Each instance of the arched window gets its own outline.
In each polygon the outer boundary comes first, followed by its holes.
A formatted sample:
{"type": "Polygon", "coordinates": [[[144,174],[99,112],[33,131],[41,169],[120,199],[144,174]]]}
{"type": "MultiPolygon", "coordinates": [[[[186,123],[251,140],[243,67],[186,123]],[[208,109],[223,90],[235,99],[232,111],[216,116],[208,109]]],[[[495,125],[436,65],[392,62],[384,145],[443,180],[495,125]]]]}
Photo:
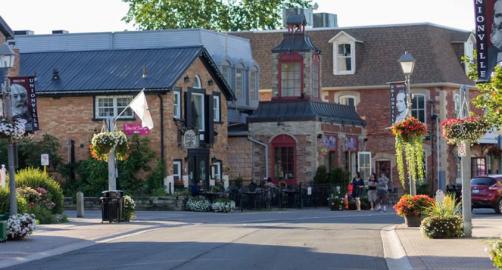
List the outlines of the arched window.
{"type": "Polygon", "coordinates": [[[228,61],[224,61],[221,66],[221,71],[225,79],[230,86],[231,86],[231,63],[228,61]]]}
{"type": "Polygon", "coordinates": [[[258,83],[257,68],[253,66],[250,71],[249,74],[249,93],[250,99],[253,103],[254,102],[258,101],[258,83]]]}
{"type": "Polygon", "coordinates": [[[295,171],[295,167],[296,159],[295,161],[296,144],[295,140],[291,136],[287,135],[279,135],[273,139],[271,143],[272,144],[273,158],[272,156],[273,164],[273,176],[275,180],[293,180],[296,178],[295,171]]]}
{"type": "Polygon", "coordinates": [[[235,87],[234,89],[235,95],[239,101],[240,98],[241,100],[243,96],[242,96],[244,84],[244,66],[240,64],[236,66],[235,77],[235,87]]]}
{"type": "Polygon", "coordinates": [[[344,105],[355,106],[356,104],[356,100],[355,96],[349,95],[344,95],[339,97],[339,103],[344,105]]]}
{"type": "Polygon", "coordinates": [[[201,80],[199,76],[197,75],[195,75],[194,81],[193,88],[198,88],[198,89],[202,88],[201,80]]]}

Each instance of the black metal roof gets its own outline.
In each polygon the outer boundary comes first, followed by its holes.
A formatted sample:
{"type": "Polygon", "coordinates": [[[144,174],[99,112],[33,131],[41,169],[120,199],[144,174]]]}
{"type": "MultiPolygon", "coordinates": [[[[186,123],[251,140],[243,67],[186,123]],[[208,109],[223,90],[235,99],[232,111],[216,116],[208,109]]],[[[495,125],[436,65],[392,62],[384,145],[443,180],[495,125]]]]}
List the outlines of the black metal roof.
{"type": "Polygon", "coordinates": [[[228,136],[231,137],[246,137],[249,135],[248,132],[248,124],[246,123],[241,123],[237,124],[229,124],[227,130],[228,136]]]}
{"type": "Polygon", "coordinates": [[[5,36],[6,40],[14,38],[14,33],[12,30],[2,17],[0,15],[0,32],[5,36]]]}
{"type": "Polygon", "coordinates": [[[292,101],[276,100],[277,101],[264,102],[260,102],[258,109],[250,116],[248,118],[248,122],[268,122],[275,121],[279,122],[294,121],[311,121],[313,120],[325,122],[331,122],[343,124],[365,125],[365,121],[360,118],[353,106],[318,101],[306,100],[296,100],[292,101]]]}
{"type": "Polygon", "coordinates": [[[22,53],[20,75],[25,76],[37,75],[37,94],[77,94],[122,92],[137,91],[142,89],[151,90],[171,90],[179,79],[195,60],[199,57],[213,77],[221,90],[229,100],[234,99],[233,93],[212,59],[204,47],[200,46],[152,49],[101,50],[93,51],[75,51],[22,53]],[[54,80],[53,76],[56,71],[60,79],[54,80]],[[146,70],[146,77],[142,76],[146,70]]]}
{"type": "Polygon", "coordinates": [[[304,14],[292,14],[287,17],[286,22],[287,25],[306,25],[307,23],[306,19],[304,14]]]}
{"type": "Polygon", "coordinates": [[[320,53],[320,49],[315,46],[311,40],[310,36],[306,35],[302,32],[289,32],[283,34],[283,39],[279,45],[272,49],[272,53],[287,52],[292,52],[296,51],[300,52],[313,51],[320,53]]]}

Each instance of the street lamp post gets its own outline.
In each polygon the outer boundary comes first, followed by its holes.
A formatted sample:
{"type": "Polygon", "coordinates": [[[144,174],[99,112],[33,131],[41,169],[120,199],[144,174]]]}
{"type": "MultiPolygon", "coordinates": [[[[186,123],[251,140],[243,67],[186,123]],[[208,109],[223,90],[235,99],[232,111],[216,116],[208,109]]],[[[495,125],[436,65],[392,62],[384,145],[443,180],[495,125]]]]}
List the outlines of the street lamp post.
{"type": "MultiPolygon", "coordinates": [[[[3,106],[3,115],[8,121],[12,121],[12,112],[10,94],[10,85],[8,75],[9,68],[11,68],[14,66],[15,56],[14,52],[7,43],[3,43],[0,47],[0,68],[4,70],[5,76],[4,85],[2,90],[3,106]]],[[[15,177],[14,154],[14,149],[13,140],[11,136],[8,145],[8,159],[9,181],[9,188],[10,192],[9,197],[9,213],[11,216],[17,214],[17,202],[16,198],[15,177]]]]}
{"type": "MultiPolygon", "coordinates": [[[[400,63],[402,71],[405,76],[406,93],[407,113],[406,117],[412,116],[411,115],[411,86],[410,79],[411,75],[413,72],[415,64],[415,58],[409,53],[405,51],[405,53],[399,58],[398,62],[400,63]]],[[[409,176],[410,194],[412,195],[416,195],[416,185],[412,178],[410,177],[409,176]]]]}

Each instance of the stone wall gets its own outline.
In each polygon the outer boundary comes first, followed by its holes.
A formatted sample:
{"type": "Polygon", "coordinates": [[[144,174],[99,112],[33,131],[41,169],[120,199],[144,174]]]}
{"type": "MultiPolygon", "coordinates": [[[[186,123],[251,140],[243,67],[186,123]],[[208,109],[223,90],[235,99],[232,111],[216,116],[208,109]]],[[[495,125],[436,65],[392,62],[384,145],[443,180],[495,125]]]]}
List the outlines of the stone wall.
{"type": "MultiPolygon", "coordinates": [[[[264,147],[254,144],[245,137],[229,137],[228,140],[228,157],[229,155],[228,164],[222,166],[225,168],[228,167],[230,171],[228,171],[230,179],[235,179],[239,177],[243,178],[244,181],[249,181],[253,178],[252,173],[252,158],[254,154],[254,148],[264,147]]],[[[264,159],[262,154],[261,159],[264,159]]],[[[259,159],[261,157],[256,157],[259,159]]]]}

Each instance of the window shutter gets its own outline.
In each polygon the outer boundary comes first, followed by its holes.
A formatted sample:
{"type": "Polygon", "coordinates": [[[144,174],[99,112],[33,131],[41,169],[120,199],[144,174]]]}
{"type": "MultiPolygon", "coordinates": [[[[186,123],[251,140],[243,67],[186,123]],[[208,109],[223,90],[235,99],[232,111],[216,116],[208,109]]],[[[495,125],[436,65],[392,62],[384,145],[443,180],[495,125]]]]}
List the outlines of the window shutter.
{"type": "Polygon", "coordinates": [[[206,104],[206,125],[206,131],[207,136],[206,137],[206,142],[211,145],[214,141],[214,120],[213,97],[212,95],[207,95],[205,96],[206,104]]]}
{"type": "Polygon", "coordinates": [[[185,121],[185,126],[188,128],[193,128],[193,119],[192,108],[191,97],[191,93],[192,92],[188,91],[184,93],[184,97],[183,99],[185,103],[184,109],[185,121]]]}

